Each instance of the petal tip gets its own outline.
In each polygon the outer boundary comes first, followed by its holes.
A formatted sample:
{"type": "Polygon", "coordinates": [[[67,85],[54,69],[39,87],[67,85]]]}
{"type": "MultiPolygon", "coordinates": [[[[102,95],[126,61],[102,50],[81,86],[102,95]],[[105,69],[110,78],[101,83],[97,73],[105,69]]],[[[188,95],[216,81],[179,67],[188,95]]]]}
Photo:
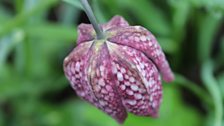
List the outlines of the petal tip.
{"type": "Polygon", "coordinates": [[[67,56],[66,58],[65,56],[63,63],[66,64],[69,60],[69,56],[67,56]]]}
{"type": "Polygon", "coordinates": [[[116,27],[122,27],[129,26],[129,24],[122,16],[116,15],[115,16],[111,18],[111,19],[106,25],[106,29],[110,29],[116,27]]]}
{"type": "Polygon", "coordinates": [[[117,119],[115,120],[120,124],[124,124],[125,121],[127,117],[123,117],[125,118],[117,119]]]}
{"type": "Polygon", "coordinates": [[[170,73],[169,76],[164,76],[163,78],[165,82],[169,83],[175,80],[175,77],[173,73],[170,73]]]}
{"type": "Polygon", "coordinates": [[[153,118],[158,118],[159,117],[159,113],[157,112],[153,114],[150,116],[153,118]]]}
{"type": "Polygon", "coordinates": [[[77,44],[79,44],[86,41],[89,41],[94,39],[94,34],[93,36],[94,31],[92,26],[93,25],[82,23],[78,25],[78,31],[77,44]]]}

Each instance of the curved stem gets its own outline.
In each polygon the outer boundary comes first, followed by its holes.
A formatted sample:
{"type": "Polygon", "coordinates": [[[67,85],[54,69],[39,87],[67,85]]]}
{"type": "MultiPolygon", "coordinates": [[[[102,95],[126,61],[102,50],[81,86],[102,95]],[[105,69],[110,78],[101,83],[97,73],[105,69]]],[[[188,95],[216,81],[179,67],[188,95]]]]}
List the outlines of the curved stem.
{"type": "Polygon", "coordinates": [[[97,39],[103,39],[104,37],[104,36],[103,32],[101,28],[97,22],[97,21],[89,4],[87,0],[80,0],[81,3],[84,9],[84,10],[88,17],[91,23],[92,24],[97,36],[97,39]]]}
{"type": "Polygon", "coordinates": [[[175,80],[174,82],[178,84],[191,91],[200,98],[203,102],[209,106],[213,106],[212,101],[210,100],[211,98],[207,92],[203,89],[200,87],[195,83],[189,80],[183,76],[179,74],[176,73],[175,76],[175,80]]]}
{"type": "Polygon", "coordinates": [[[222,126],[223,110],[223,105],[222,100],[221,93],[215,78],[214,79],[213,73],[214,65],[212,61],[211,60],[207,60],[209,61],[204,62],[202,68],[202,72],[201,70],[202,74],[201,73],[202,77],[202,80],[206,87],[210,93],[212,97],[214,103],[215,111],[214,109],[215,113],[214,117],[215,119],[214,126],[222,126]]]}

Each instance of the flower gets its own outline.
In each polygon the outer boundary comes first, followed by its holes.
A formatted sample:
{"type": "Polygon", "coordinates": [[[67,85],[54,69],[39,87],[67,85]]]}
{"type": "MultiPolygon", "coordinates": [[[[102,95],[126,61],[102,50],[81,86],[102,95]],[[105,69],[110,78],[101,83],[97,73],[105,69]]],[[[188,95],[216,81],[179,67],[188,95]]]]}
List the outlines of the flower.
{"type": "Polygon", "coordinates": [[[162,98],[162,90],[160,73],[165,81],[169,82],[173,80],[174,76],[172,72],[161,48],[154,36],[146,29],[140,26],[130,26],[126,20],[120,16],[115,16],[107,23],[99,26],[104,30],[105,39],[96,40],[96,34],[91,24],[80,24],[78,28],[78,32],[77,47],[64,59],[64,71],[67,78],[70,82],[77,95],[84,99],[114,118],[120,123],[123,123],[127,116],[127,112],[130,112],[136,115],[145,116],[157,117],[158,110],[160,106],[162,98]]]}

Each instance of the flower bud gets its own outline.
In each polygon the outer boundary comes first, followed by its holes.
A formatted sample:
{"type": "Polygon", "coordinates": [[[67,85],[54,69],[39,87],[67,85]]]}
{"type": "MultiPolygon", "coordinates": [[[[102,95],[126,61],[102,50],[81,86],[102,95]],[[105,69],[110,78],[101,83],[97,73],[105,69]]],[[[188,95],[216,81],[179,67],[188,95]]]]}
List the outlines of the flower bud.
{"type": "Polygon", "coordinates": [[[96,34],[91,24],[81,24],[78,28],[78,32],[77,47],[64,59],[64,71],[67,78],[70,81],[71,85],[76,92],[78,96],[89,102],[115,119],[120,123],[123,123],[127,116],[127,112],[130,112],[136,115],[145,116],[157,117],[162,98],[162,90],[160,72],[164,81],[169,82],[173,80],[174,76],[171,70],[163,52],[155,37],[147,30],[140,26],[129,26],[128,22],[119,16],[114,16],[108,23],[101,25],[105,35],[105,39],[97,40],[96,38],[96,34]]]}

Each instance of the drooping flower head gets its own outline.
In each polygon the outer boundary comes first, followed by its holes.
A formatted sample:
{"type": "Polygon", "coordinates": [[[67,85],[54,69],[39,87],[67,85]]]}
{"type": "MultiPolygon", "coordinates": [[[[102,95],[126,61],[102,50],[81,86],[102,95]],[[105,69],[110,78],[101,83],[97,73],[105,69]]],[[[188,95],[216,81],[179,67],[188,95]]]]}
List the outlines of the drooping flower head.
{"type": "Polygon", "coordinates": [[[169,82],[173,80],[174,76],[171,70],[163,52],[155,37],[147,30],[140,26],[130,26],[126,20],[119,16],[114,16],[108,23],[101,25],[105,35],[104,39],[96,40],[96,34],[91,24],[81,24],[78,28],[78,32],[77,47],[64,59],[64,71],[67,78],[70,82],[77,95],[89,102],[109,115],[116,119],[119,123],[123,123],[127,116],[127,112],[130,112],[136,115],[156,117],[161,103],[162,97],[161,74],[164,81],[169,82]]]}

